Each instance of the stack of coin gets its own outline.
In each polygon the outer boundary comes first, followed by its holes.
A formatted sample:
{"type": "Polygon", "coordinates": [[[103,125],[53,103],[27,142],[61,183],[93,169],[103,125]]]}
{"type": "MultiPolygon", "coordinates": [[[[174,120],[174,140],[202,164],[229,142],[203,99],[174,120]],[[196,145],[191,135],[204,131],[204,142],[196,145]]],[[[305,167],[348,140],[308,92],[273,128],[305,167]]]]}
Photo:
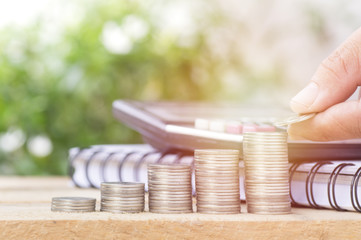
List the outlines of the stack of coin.
{"type": "Polygon", "coordinates": [[[239,150],[213,149],[204,149],[200,150],[195,150],[195,178],[196,186],[197,208],[197,212],[201,213],[220,214],[235,214],[240,213],[240,199],[239,176],[239,150]]]}
{"type": "Polygon", "coordinates": [[[193,212],[192,207],[192,191],[191,178],[192,174],[191,170],[191,166],[187,165],[173,164],[148,164],[148,178],[149,200],[149,211],[155,213],[189,213],[193,212]]]}
{"type": "Polygon", "coordinates": [[[100,210],[103,211],[117,213],[136,213],[144,211],[144,202],[145,202],[144,198],[145,194],[144,189],[145,183],[125,182],[102,182],[101,185],[101,206],[100,210]]]}
{"type": "Polygon", "coordinates": [[[287,132],[248,132],[243,134],[243,156],[245,167],[245,179],[246,191],[247,209],[249,213],[266,214],[289,214],[291,210],[290,204],[289,189],[288,155],[287,140],[287,132]]]}
{"type": "Polygon", "coordinates": [[[51,211],[68,212],[91,212],[95,211],[96,200],[95,198],[75,197],[53,197],[52,200],[51,207],[51,211]]]}

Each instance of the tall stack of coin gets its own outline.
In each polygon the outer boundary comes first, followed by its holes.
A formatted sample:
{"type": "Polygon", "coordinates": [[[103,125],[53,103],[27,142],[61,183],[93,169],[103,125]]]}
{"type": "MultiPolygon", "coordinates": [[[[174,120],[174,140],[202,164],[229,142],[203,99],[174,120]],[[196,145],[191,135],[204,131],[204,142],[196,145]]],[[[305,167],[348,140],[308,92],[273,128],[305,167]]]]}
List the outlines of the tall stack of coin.
{"type": "Polygon", "coordinates": [[[100,210],[103,211],[117,213],[136,213],[144,211],[144,198],[145,194],[144,189],[144,183],[127,182],[102,182],[101,185],[101,206],[100,210]]]}
{"type": "Polygon", "coordinates": [[[191,178],[192,174],[191,170],[191,166],[187,165],[171,164],[148,164],[148,180],[149,202],[149,211],[155,213],[189,213],[193,212],[192,207],[192,191],[191,178]]]}
{"type": "Polygon", "coordinates": [[[220,214],[233,214],[240,213],[240,199],[239,176],[239,150],[213,149],[204,149],[200,150],[195,150],[195,176],[196,186],[197,208],[197,212],[201,213],[220,214]]]}
{"type": "Polygon", "coordinates": [[[52,197],[51,209],[52,211],[67,212],[91,212],[95,211],[96,200],[95,198],[75,197],[54,197],[53,199],[52,197]]]}
{"type": "Polygon", "coordinates": [[[249,213],[266,214],[285,214],[290,213],[291,209],[290,205],[289,188],[288,156],[287,139],[287,132],[248,132],[243,134],[243,156],[245,167],[245,177],[246,191],[247,209],[249,213]]]}

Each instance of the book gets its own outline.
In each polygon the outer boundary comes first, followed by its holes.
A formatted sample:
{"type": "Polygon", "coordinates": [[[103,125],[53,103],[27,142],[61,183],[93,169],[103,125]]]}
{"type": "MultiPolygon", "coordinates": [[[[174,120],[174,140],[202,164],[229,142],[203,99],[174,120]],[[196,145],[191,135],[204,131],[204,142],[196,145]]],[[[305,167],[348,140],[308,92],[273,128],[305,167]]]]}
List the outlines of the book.
{"type": "MultiPolygon", "coordinates": [[[[122,181],[123,182],[144,182],[147,190],[147,165],[153,163],[176,164],[185,164],[193,166],[193,156],[188,153],[182,152],[161,152],[146,144],[140,144],[130,145],[127,144],[123,145],[97,145],[86,148],[71,148],[69,151],[70,175],[75,186],[83,188],[87,188],[92,187],[99,188],[102,182],[122,181]]],[[[345,161],[341,160],[337,161],[301,162],[294,163],[289,165],[290,173],[290,197],[293,206],[335,209],[340,211],[347,210],[361,212],[361,205],[359,201],[361,197],[361,186],[359,186],[359,181],[361,177],[361,161],[345,161]]],[[[240,161],[240,196],[241,200],[246,200],[244,181],[244,166],[243,161],[240,161]]],[[[193,172],[192,183],[193,191],[195,195],[195,186],[194,169],[193,172]]]]}

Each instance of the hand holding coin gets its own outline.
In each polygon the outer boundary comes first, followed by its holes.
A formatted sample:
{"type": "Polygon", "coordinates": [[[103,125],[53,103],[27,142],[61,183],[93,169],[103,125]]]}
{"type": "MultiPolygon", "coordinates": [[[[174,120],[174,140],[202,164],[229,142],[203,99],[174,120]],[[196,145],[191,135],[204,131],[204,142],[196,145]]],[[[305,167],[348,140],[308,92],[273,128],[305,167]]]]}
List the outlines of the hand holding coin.
{"type": "Polygon", "coordinates": [[[346,101],[357,89],[361,84],[361,28],[359,28],[338,48],[326,59],[322,63],[319,67],[308,85],[292,99],[290,105],[293,111],[299,114],[317,113],[314,117],[308,120],[289,125],[288,130],[290,139],[305,139],[317,141],[322,141],[339,140],[355,138],[361,138],[361,107],[360,100],[346,101]]]}

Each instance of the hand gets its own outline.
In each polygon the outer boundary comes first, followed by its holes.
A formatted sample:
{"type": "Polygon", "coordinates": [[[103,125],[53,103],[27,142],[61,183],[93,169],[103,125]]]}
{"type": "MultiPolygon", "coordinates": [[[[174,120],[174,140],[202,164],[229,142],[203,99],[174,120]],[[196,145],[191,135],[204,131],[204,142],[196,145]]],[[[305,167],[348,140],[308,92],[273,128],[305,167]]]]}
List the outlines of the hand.
{"type": "Polygon", "coordinates": [[[298,113],[306,113],[317,112],[316,116],[306,121],[290,125],[288,131],[291,139],[305,139],[317,141],[321,141],[338,140],[354,138],[361,138],[361,104],[360,100],[350,101],[345,102],[356,90],[361,84],[361,27],[356,31],[339,47],[326,59],[322,62],[313,76],[310,83],[292,99],[290,105],[292,110],[298,113]]]}

